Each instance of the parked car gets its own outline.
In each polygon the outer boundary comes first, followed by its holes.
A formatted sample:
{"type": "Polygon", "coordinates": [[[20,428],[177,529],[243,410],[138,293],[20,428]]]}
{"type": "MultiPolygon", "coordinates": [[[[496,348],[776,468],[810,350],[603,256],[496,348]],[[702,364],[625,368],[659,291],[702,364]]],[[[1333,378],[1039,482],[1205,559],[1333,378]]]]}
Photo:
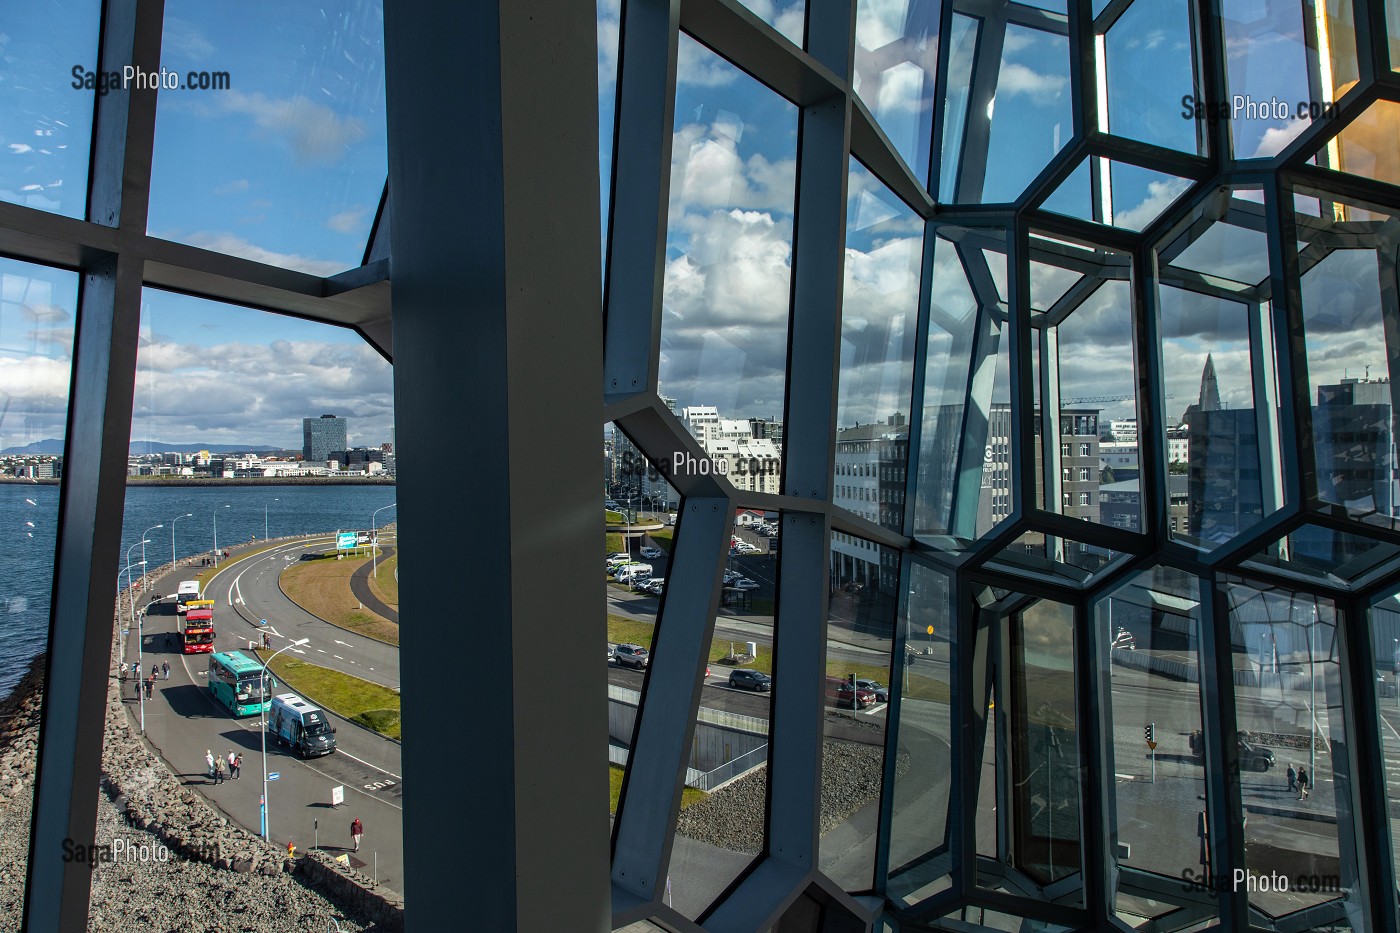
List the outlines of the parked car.
{"type": "Polygon", "coordinates": [[[726,571],[723,576],[723,581],[726,585],[730,585],[735,581],[742,578],[742,574],[734,571],[726,571]]]}
{"type": "Polygon", "coordinates": [[[1135,637],[1125,628],[1120,627],[1117,632],[1111,644],[1111,648],[1119,648],[1129,650],[1135,650],[1135,637]]]}
{"type": "Polygon", "coordinates": [[[757,554],[762,553],[762,549],[755,545],[745,542],[740,542],[735,548],[742,554],[757,554]]]}
{"type": "Polygon", "coordinates": [[[1271,769],[1275,762],[1275,757],[1272,751],[1265,747],[1247,742],[1242,738],[1238,738],[1237,750],[1239,766],[1241,770],[1265,772],[1271,769]]]}
{"type": "Polygon", "coordinates": [[[847,707],[859,710],[872,705],[877,702],[876,693],[871,690],[857,685],[853,687],[848,681],[842,681],[837,692],[837,707],[847,707]]]}
{"type": "Polygon", "coordinates": [[[615,552],[608,555],[608,560],[613,561],[621,561],[626,562],[632,559],[630,554],[626,552],[615,552]]]}
{"type": "Polygon", "coordinates": [[[625,643],[616,645],[613,651],[613,658],[619,666],[628,666],[640,670],[646,668],[649,662],[649,653],[647,649],[639,645],[625,643]]]}
{"type": "Polygon", "coordinates": [[[640,548],[640,554],[643,558],[650,559],[656,559],[663,556],[663,552],[660,548],[653,546],[644,546],[640,548]]]}
{"type": "Polygon", "coordinates": [[[877,681],[861,679],[856,679],[857,686],[870,690],[874,693],[877,702],[889,702],[889,697],[888,688],[877,681]]]}
{"type": "Polygon", "coordinates": [[[728,685],[733,688],[739,688],[748,689],[760,692],[765,692],[771,690],[771,677],[761,672],[748,669],[737,669],[730,672],[728,680],[728,685]]]}
{"type": "Polygon", "coordinates": [[[665,578],[651,578],[646,581],[645,589],[654,595],[659,596],[664,592],[665,586],[665,578]]]}
{"type": "Polygon", "coordinates": [[[760,585],[756,582],[747,578],[741,578],[733,582],[732,586],[737,589],[744,590],[754,590],[758,589],[760,585]]]}

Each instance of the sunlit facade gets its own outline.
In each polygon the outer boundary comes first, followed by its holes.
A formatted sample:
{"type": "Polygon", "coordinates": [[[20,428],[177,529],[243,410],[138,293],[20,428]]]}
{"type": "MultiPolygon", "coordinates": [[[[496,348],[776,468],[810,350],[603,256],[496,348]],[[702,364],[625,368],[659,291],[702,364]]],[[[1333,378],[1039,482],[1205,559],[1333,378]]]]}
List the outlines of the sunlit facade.
{"type": "MultiPolygon", "coordinates": [[[[137,348],[159,368],[141,312],[147,294],[193,296],[353,330],[394,368],[394,447],[404,615],[442,620],[445,580],[473,648],[408,631],[401,641],[405,929],[767,931],[1388,931],[1400,926],[1400,475],[1395,443],[1400,381],[1400,0],[619,0],[440,4],[347,2],[244,38],[238,61],[314,60],[279,99],[259,91],[183,102],[167,93],[0,87],[14,169],[0,171],[0,329],[34,340],[5,402],[67,422],[52,572],[48,674],[24,912],[31,930],[86,929],[90,870],[63,859],[63,839],[92,840],[133,397],[141,411],[137,348]],[[632,506],[677,512],[646,676],[638,691],[608,683],[595,655],[609,607],[597,589],[598,439],[608,424],[638,481],[608,476],[632,506]],[[254,243],[257,190],[314,190],[315,209],[288,212],[271,240],[254,243]],[[732,574],[739,511],[775,526],[767,551],[732,574]],[[464,664],[501,695],[488,705],[443,671],[464,664]],[[1135,477],[1115,477],[1099,446],[1131,441],[1135,477]],[[190,149],[208,114],[252,121],[190,149]],[[617,809],[603,820],[605,757],[622,769],[617,809]],[[769,672],[772,689],[740,693],[730,668],[769,672]],[[246,178],[209,171],[222,152],[246,178]]],[[[221,68],[215,37],[238,24],[187,3],[89,2],[77,25],[12,47],[31,86],[54,60],[221,68]]]]}

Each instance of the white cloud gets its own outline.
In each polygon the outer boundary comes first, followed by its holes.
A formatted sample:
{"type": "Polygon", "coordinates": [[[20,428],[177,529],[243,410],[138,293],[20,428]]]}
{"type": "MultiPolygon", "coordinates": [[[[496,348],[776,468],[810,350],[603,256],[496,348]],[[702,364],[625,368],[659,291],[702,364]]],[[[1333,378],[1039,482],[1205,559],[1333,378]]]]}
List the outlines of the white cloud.
{"type": "Polygon", "coordinates": [[[1048,75],[1039,73],[1024,65],[1017,63],[1004,63],[1001,69],[997,85],[997,94],[1009,96],[1025,94],[1043,103],[1052,101],[1059,96],[1068,84],[1068,78],[1061,75],[1048,75]]]}
{"type": "Polygon", "coordinates": [[[230,114],[249,116],[259,129],[284,141],[301,163],[324,163],[336,161],[348,147],[366,138],[366,128],[359,118],[341,116],[330,108],[299,95],[288,98],[271,98],[259,92],[251,94],[230,90],[197,102],[181,101],[183,108],[202,117],[223,118],[230,114]]]}
{"type": "Polygon", "coordinates": [[[1125,210],[1114,210],[1114,225],[1120,227],[1133,230],[1141,230],[1153,221],[1183,193],[1191,186],[1189,180],[1176,177],[1150,182],[1148,186],[1148,195],[1142,202],[1125,210]]]}
{"type": "Polygon", "coordinates": [[[8,147],[9,149],[17,154],[25,154],[33,151],[33,148],[27,144],[19,143],[11,143],[8,147]]]}
{"type": "Polygon", "coordinates": [[[364,228],[364,218],[367,212],[365,208],[357,208],[336,213],[326,221],[325,226],[334,231],[347,234],[361,232],[364,228]]]}
{"type": "Polygon", "coordinates": [[[222,195],[245,192],[250,188],[250,182],[246,179],[235,179],[213,189],[214,195],[222,195]]]}
{"type": "Polygon", "coordinates": [[[707,87],[717,87],[732,83],[740,72],[735,68],[696,41],[683,35],[679,47],[677,66],[677,84],[707,87]]]}
{"type": "Polygon", "coordinates": [[[688,123],[673,137],[671,201],[673,217],[689,208],[755,208],[787,213],[792,210],[795,180],[795,160],[770,161],[760,154],[754,154],[745,161],[739,154],[737,137],[742,135],[742,127],[732,115],[723,114],[709,127],[688,123]]]}
{"type": "Polygon", "coordinates": [[[199,62],[207,60],[215,50],[214,46],[199,28],[191,22],[177,17],[167,16],[164,22],[161,50],[163,54],[199,62]]]}
{"type": "Polygon", "coordinates": [[[1264,133],[1251,157],[1271,157],[1282,151],[1300,134],[1310,125],[1310,120],[1303,118],[1294,118],[1281,126],[1271,127],[1264,133]]]}
{"type": "Polygon", "coordinates": [[[200,231],[181,239],[190,245],[284,268],[294,269],[316,275],[329,276],[345,271],[345,265],[340,262],[316,259],[298,254],[282,253],[266,249],[232,233],[200,231]]]}

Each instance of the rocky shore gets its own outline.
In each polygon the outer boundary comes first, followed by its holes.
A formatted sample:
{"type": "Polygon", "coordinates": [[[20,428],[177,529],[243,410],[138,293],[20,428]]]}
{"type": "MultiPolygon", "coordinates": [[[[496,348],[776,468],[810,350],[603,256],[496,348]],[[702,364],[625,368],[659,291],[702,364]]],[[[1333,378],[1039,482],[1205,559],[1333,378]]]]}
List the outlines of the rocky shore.
{"type": "MultiPolygon", "coordinates": [[[[317,853],[288,863],[283,853],[225,818],[201,797],[184,788],[133,729],[114,684],[109,690],[101,788],[93,788],[99,807],[94,849],[71,851],[93,864],[89,929],[227,933],[340,930],[385,933],[402,928],[401,904],[388,891],[376,891],[372,880],[335,866],[317,853]]],[[[20,930],[29,840],[44,658],[39,657],[9,698],[0,702],[0,930],[20,930]]]]}

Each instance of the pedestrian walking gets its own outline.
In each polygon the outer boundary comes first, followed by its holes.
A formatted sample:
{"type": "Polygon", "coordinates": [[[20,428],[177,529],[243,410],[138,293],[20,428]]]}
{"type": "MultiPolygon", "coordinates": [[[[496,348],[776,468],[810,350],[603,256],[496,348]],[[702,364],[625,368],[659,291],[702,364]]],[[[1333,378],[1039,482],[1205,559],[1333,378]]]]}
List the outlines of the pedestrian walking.
{"type": "Polygon", "coordinates": [[[145,695],[148,700],[153,699],[154,680],[154,675],[153,675],[145,681],[145,695]]]}
{"type": "Polygon", "coordinates": [[[363,834],[363,824],[358,817],[352,821],[350,829],[354,844],[354,851],[359,851],[363,834]]]}
{"type": "Polygon", "coordinates": [[[1308,797],[1310,786],[1310,776],[1305,768],[1301,767],[1298,770],[1297,779],[1298,791],[1300,800],[1308,797]]]}
{"type": "Polygon", "coordinates": [[[235,751],[230,750],[226,757],[228,772],[231,779],[234,775],[234,770],[236,759],[235,751]]]}
{"type": "Polygon", "coordinates": [[[232,770],[232,778],[237,780],[240,776],[243,757],[241,753],[238,753],[234,759],[232,770]]]}
{"type": "Polygon", "coordinates": [[[214,776],[214,756],[212,755],[212,751],[207,749],[205,758],[207,766],[207,776],[212,779],[214,776]]]}
{"type": "Polygon", "coordinates": [[[217,785],[222,783],[224,779],[224,762],[222,758],[217,758],[214,762],[214,783],[217,785]]]}
{"type": "Polygon", "coordinates": [[[1288,789],[1295,792],[1297,788],[1297,779],[1298,773],[1293,763],[1290,763],[1287,770],[1288,789]]]}
{"type": "Polygon", "coordinates": [[[170,667],[168,662],[162,662],[162,667],[163,679],[168,681],[170,676],[170,667]]]}
{"type": "Polygon", "coordinates": [[[160,674],[160,670],[158,664],[153,663],[151,671],[151,679],[153,680],[157,678],[160,674]]]}

